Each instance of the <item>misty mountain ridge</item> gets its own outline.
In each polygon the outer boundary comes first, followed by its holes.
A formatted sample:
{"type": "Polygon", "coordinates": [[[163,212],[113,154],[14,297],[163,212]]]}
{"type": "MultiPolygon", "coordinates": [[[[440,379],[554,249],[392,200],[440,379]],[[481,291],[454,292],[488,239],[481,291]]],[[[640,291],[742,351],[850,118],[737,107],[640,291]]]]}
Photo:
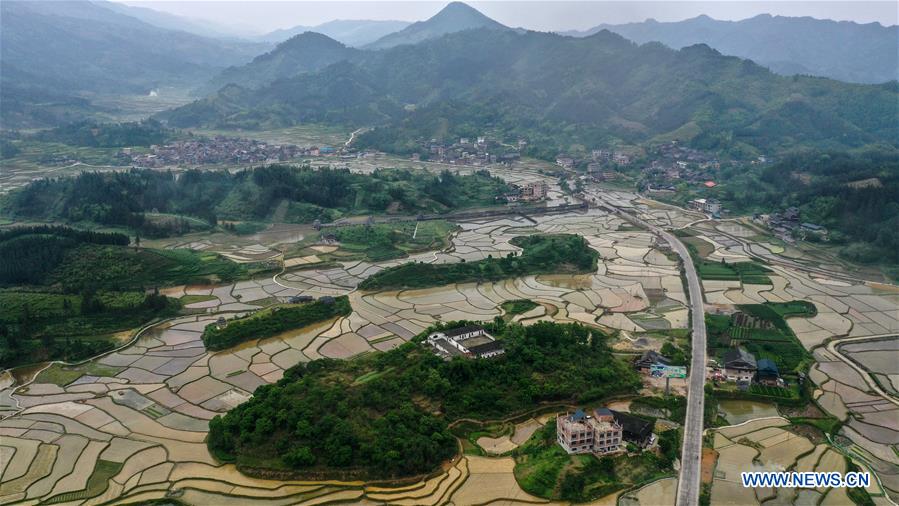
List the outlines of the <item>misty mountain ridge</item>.
{"type": "Polygon", "coordinates": [[[657,41],[676,49],[701,43],[706,44],[725,54],[748,58],[782,75],[805,74],[832,78],[844,81],[874,84],[899,79],[899,26],[883,26],[878,23],[861,24],[845,21],[822,20],[809,17],[789,17],[762,14],[739,21],[720,21],[705,15],[677,22],[661,22],[651,19],[642,22],[613,25],[602,24],[585,31],[568,31],[561,34],[573,36],[585,36],[604,30],[612,31],[638,43],[657,41]]]}
{"type": "MultiPolygon", "coordinates": [[[[228,84],[236,84],[243,87],[254,88],[269,84],[278,79],[293,77],[302,73],[318,70],[332,64],[358,55],[361,50],[352,48],[315,29],[310,29],[283,42],[270,52],[259,56],[244,66],[227,68],[201,89],[206,93],[211,93],[228,84]]],[[[385,44],[399,43],[400,40],[412,40],[418,37],[424,37],[422,41],[447,34],[465,30],[470,30],[476,27],[494,29],[498,27],[505,28],[464,3],[456,2],[449,4],[429,20],[408,26],[409,32],[401,31],[388,36],[389,40],[385,44]]],[[[335,26],[352,26],[353,22],[334,21],[318,27],[335,26]]],[[[372,44],[363,49],[372,51],[372,44]]]]}
{"type": "Polygon", "coordinates": [[[272,43],[279,43],[305,32],[315,32],[320,33],[351,47],[360,47],[375,41],[386,35],[403,29],[411,24],[410,22],[394,20],[335,20],[314,26],[298,26],[286,29],[279,29],[253,39],[272,43]]]}
{"type": "Polygon", "coordinates": [[[104,94],[146,94],[152,89],[165,86],[191,88],[206,82],[223,68],[248,61],[266,46],[260,44],[206,37],[187,32],[162,28],[107,8],[108,2],[74,0],[65,2],[5,1],[0,4],[0,85],[4,127],[53,125],[58,121],[72,121],[71,113],[84,114],[91,109],[83,97],[104,94]]]}
{"type": "Polygon", "coordinates": [[[877,86],[855,85],[820,78],[779,76],[751,61],[725,55],[702,44],[675,51],[659,43],[638,45],[606,30],[582,39],[532,31],[522,34],[509,30],[476,29],[460,32],[414,45],[403,45],[380,51],[360,51],[320,70],[278,80],[256,90],[230,85],[214,95],[160,115],[176,127],[258,128],[281,127],[301,123],[337,123],[355,126],[381,125],[378,131],[403,143],[415,138],[447,137],[471,127],[551,141],[562,132],[573,142],[595,145],[612,137],[635,143],[667,136],[697,143],[708,149],[722,148],[761,152],[807,146],[842,148],[881,142],[895,145],[899,134],[895,120],[898,91],[895,84],[877,86]]]}

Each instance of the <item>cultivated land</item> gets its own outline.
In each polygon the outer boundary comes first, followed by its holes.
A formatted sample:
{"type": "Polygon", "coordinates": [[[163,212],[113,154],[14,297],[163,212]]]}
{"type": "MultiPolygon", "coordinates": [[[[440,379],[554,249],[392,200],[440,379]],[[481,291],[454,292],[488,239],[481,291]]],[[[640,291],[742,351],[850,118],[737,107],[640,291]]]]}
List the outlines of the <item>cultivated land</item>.
{"type": "MultiPolygon", "coordinates": [[[[588,213],[496,218],[462,222],[448,249],[385,261],[355,260],[220,285],[173,287],[164,293],[185,299],[186,307],[199,313],[152,326],[126,347],[76,368],[55,365],[46,370],[17,372],[17,383],[0,378],[0,432],[0,500],[93,503],[158,499],[176,490],[180,500],[190,503],[267,502],[274,500],[315,504],[340,501],[403,504],[432,504],[501,501],[509,505],[546,501],[524,491],[515,480],[513,458],[464,455],[445,465],[441,473],[414,483],[395,485],[251,478],[213,459],[204,443],[209,419],[247,400],[257,386],[276,382],[290,366],[317,358],[343,358],[396,347],[438,320],[489,320],[508,313],[502,304],[527,299],[539,305],[512,316],[514,321],[575,321],[630,333],[688,327],[686,296],[678,267],[649,232],[634,230],[619,217],[593,208],[588,213]],[[358,283],[382,269],[410,261],[441,263],[480,260],[518,250],[510,239],[531,233],[579,234],[601,255],[596,273],[528,276],[489,283],[466,283],[419,290],[357,292],[358,283]],[[353,311],[348,315],[214,353],[204,349],[202,330],[219,317],[250,313],[291,295],[348,295],[353,311]]],[[[787,318],[791,330],[816,361],[810,372],[814,400],[825,413],[844,421],[831,445],[785,430],[783,421],[738,429],[720,429],[713,448],[719,455],[710,494],[716,498],[752,503],[773,497],[795,504],[823,498],[825,504],[846,504],[839,490],[803,491],[786,498],[786,492],[735,490],[727,466],[746,466],[756,455],[763,464],[841,471],[847,454],[863,469],[875,471],[880,481],[868,491],[876,504],[899,492],[899,463],[889,445],[898,435],[894,376],[875,355],[891,350],[895,341],[866,339],[899,333],[899,293],[892,287],[855,281],[824,265],[809,268],[768,251],[767,284],[750,284],[746,279],[702,281],[709,308],[803,300],[815,303],[816,316],[787,318]]],[[[168,246],[227,252],[241,258],[278,257],[283,242],[300,243],[304,230],[273,228],[233,244],[222,236],[160,241],[168,246]]],[[[675,209],[644,206],[629,192],[602,190],[603,199],[655,226],[679,229],[704,217],[675,209]]],[[[707,258],[728,263],[751,261],[758,243],[718,229],[715,222],[700,222],[690,229],[713,246],[707,258]]],[[[671,504],[675,491],[671,481],[662,480],[626,493],[644,504],[671,504]]],[[[515,182],[545,178],[534,169],[523,167],[494,173],[515,182]]],[[[528,440],[516,427],[508,442],[483,440],[483,446],[501,450],[528,440]]],[[[553,203],[565,200],[554,179],[548,179],[553,203]]],[[[537,430],[532,422],[523,431],[537,430]]]]}

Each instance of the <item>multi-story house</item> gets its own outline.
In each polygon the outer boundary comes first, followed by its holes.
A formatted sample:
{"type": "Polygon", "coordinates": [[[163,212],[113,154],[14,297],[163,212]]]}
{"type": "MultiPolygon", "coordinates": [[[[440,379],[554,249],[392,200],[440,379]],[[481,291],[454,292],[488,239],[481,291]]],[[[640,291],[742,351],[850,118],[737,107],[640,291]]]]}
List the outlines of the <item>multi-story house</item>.
{"type": "Polygon", "coordinates": [[[557,439],[561,447],[570,454],[580,454],[587,453],[606,454],[620,450],[623,434],[622,426],[616,422],[613,413],[604,407],[595,410],[593,416],[589,416],[581,409],[572,414],[567,414],[557,417],[557,439]]]}

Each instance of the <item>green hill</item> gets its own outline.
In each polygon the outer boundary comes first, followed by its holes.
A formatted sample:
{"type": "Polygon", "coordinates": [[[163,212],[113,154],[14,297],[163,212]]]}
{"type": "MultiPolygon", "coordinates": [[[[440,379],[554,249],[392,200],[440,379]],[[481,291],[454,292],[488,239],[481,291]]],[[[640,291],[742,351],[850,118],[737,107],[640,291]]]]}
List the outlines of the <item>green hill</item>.
{"type": "Polygon", "coordinates": [[[498,358],[444,361],[419,344],[407,343],[387,352],[366,355],[353,360],[318,360],[288,368],[278,383],[258,388],[250,400],[211,421],[207,446],[220,460],[233,461],[241,468],[291,470],[309,476],[346,479],[391,478],[430,472],[455,453],[457,446],[447,423],[463,418],[498,419],[532,410],[544,402],[593,402],[610,396],[633,393],[639,386],[639,377],[625,361],[615,358],[603,332],[580,325],[539,322],[529,326],[489,327],[504,345],[505,354],[498,358]]]}
{"type": "Polygon", "coordinates": [[[203,227],[183,217],[195,217],[213,226],[220,219],[262,221],[270,219],[282,201],[288,204],[285,220],[296,223],[310,223],[317,219],[328,221],[343,215],[392,212],[412,214],[445,212],[461,208],[495,205],[496,197],[509,190],[507,184],[483,170],[469,175],[415,173],[404,170],[378,170],[371,174],[357,174],[345,169],[323,169],[272,165],[233,173],[193,170],[177,176],[170,172],[134,169],[126,172],[83,173],[75,177],[36,181],[5,196],[0,202],[0,213],[16,220],[58,221],[129,228],[146,237],[163,237],[203,227]],[[149,213],[174,215],[180,218],[160,222],[149,217],[149,213]]]}
{"type": "Polygon", "coordinates": [[[674,51],[656,42],[639,46],[605,30],[581,39],[545,33],[482,29],[464,31],[413,45],[404,45],[381,51],[364,51],[319,71],[277,81],[256,91],[231,85],[215,95],[163,114],[173,125],[259,128],[309,122],[341,123],[356,126],[382,125],[359,138],[360,147],[390,147],[399,139],[448,139],[489,131],[504,136],[525,136],[544,149],[564,148],[574,143],[595,145],[617,138],[634,144],[688,126],[707,146],[712,138],[717,149],[776,151],[803,146],[840,149],[880,142],[896,145],[899,133],[896,121],[899,86],[894,82],[881,85],[850,84],[821,78],[779,76],[748,60],[725,56],[701,44],[674,51]]]}

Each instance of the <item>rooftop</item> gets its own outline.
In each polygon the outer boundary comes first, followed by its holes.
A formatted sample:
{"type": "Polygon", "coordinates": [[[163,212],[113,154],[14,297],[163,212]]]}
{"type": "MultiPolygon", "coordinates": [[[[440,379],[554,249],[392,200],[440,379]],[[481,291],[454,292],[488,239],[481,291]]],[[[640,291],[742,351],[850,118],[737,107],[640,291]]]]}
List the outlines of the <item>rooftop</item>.
{"type": "Polygon", "coordinates": [[[757,367],[757,364],[755,356],[739,346],[738,348],[733,348],[727,351],[724,356],[724,361],[725,365],[735,361],[741,361],[746,363],[753,367],[757,367]]]}
{"type": "Polygon", "coordinates": [[[479,325],[468,325],[460,327],[444,330],[443,333],[448,337],[452,337],[472,332],[484,331],[483,327],[479,325]]]}

